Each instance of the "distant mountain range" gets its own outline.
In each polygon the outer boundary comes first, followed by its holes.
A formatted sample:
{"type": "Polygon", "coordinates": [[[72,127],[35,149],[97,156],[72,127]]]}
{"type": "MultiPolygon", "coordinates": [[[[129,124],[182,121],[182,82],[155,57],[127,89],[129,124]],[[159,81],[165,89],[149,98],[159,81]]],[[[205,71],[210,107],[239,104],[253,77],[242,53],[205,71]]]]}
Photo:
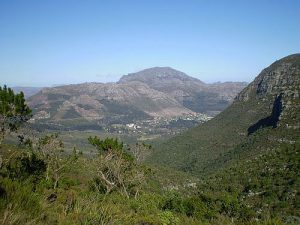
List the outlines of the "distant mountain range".
{"type": "Polygon", "coordinates": [[[28,98],[36,94],[42,89],[44,88],[42,87],[25,87],[18,86],[11,88],[15,91],[14,92],[18,93],[22,91],[24,94],[25,98],[28,98]]]}
{"type": "Polygon", "coordinates": [[[131,122],[142,119],[150,119],[156,117],[169,117],[199,113],[204,113],[210,115],[215,115],[230,105],[234,98],[246,85],[246,83],[240,82],[227,82],[223,83],[207,84],[195,78],[189,76],[184,73],[168,67],[156,67],[133,73],[124,76],[116,83],[87,83],[72,85],[68,85],[50,88],[45,88],[28,99],[28,103],[33,110],[37,118],[42,118],[56,121],[77,119],[92,120],[131,122]]]}
{"type": "Polygon", "coordinates": [[[136,82],[140,82],[146,84],[151,88],[166,94],[173,98],[184,107],[195,112],[210,114],[218,113],[228,106],[232,102],[234,98],[248,83],[242,82],[231,82],[207,84],[195,78],[189,76],[182,72],[173,69],[169,67],[155,67],[149,69],[143,70],[139,72],[126,75],[122,77],[118,83],[120,84],[136,82]]]}

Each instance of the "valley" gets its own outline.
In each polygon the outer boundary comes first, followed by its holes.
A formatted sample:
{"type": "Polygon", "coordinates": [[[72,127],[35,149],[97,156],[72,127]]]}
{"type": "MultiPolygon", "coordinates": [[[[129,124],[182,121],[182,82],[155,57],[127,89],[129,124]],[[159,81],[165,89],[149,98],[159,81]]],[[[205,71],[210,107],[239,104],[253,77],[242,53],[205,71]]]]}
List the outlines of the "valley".
{"type": "Polygon", "coordinates": [[[40,1],[0,1],[0,225],[300,225],[300,33],[299,24],[300,1],[291,0],[183,1],[166,0],[140,1],[131,0],[95,1],[48,0],[40,1]]]}
{"type": "Polygon", "coordinates": [[[42,129],[65,131],[80,130],[78,131],[92,130],[110,133],[116,135],[128,135],[138,139],[145,140],[154,138],[169,137],[180,133],[185,130],[196,126],[209,120],[229,105],[230,105],[237,93],[245,87],[246,83],[240,82],[231,82],[208,84],[169,67],[155,67],[126,75],[121,78],[119,82],[106,84],[98,83],[88,83],[55,87],[51,88],[45,88],[36,94],[27,99],[29,105],[33,110],[34,115],[30,122],[42,129]]]}
{"type": "MultiPolygon", "coordinates": [[[[253,81],[234,96],[236,90],[216,92],[215,88],[169,68],[156,68],[125,76],[116,84],[91,83],[43,89],[25,101],[23,92],[17,94],[5,86],[0,89],[0,109],[2,122],[0,151],[0,212],[3,217],[2,221],[17,221],[17,225],[33,220],[40,224],[83,224],[123,224],[250,224],[298,224],[300,220],[299,208],[300,134],[300,97],[300,53],[282,58],[263,70],[253,81]],[[191,90],[194,84],[203,91],[199,99],[199,91],[192,97],[192,91],[187,98],[171,88],[191,90]]],[[[228,84],[239,88],[245,84],[228,84]]]]}

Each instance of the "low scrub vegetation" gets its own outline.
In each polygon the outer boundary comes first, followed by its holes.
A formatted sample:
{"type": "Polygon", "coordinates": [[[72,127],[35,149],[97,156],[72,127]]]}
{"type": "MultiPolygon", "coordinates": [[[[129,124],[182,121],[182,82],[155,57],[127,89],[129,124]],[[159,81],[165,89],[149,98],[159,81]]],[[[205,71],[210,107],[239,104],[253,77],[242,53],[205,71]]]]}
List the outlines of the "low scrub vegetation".
{"type": "Polygon", "coordinates": [[[300,182],[299,178],[300,164],[299,153],[300,145],[299,137],[292,143],[283,142],[275,146],[269,146],[261,144],[265,139],[257,138],[256,142],[250,142],[258,136],[264,137],[261,133],[253,135],[249,141],[238,146],[241,151],[252,146],[257,154],[231,161],[224,168],[205,177],[197,178],[182,172],[142,163],[153,147],[144,143],[138,143],[132,146],[123,144],[120,140],[111,138],[89,137],[88,141],[97,153],[91,157],[74,148],[73,151],[66,151],[65,146],[58,134],[47,134],[37,137],[29,137],[28,132],[22,133],[18,128],[27,121],[31,111],[25,104],[22,95],[16,95],[9,89],[3,88],[0,104],[3,109],[0,114],[2,123],[2,142],[9,132],[18,132],[19,145],[0,144],[0,224],[118,224],[157,225],[230,224],[300,224],[299,201],[299,192],[300,182]],[[19,122],[11,129],[10,124],[12,118],[19,122]],[[21,120],[17,118],[26,115],[26,120],[21,120]],[[9,108],[5,102],[9,100],[9,108]]]}

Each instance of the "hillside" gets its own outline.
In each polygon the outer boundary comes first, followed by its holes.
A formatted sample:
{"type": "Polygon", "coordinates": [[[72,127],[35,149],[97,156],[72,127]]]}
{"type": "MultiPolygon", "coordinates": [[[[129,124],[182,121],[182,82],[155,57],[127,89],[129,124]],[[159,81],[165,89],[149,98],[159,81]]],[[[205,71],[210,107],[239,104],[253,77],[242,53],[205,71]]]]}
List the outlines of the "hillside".
{"type": "Polygon", "coordinates": [[[163,92],[174,98],[185,107],[195,112],[201,113],[212,114],[218,113],[226,108],[231,103],[238,93],[240,91],[246,86],[246,83],[240,82],[229,82],[221,83],[207,84],[180,71],[178,71],[169,67],[156,67],[152,68],[146,69],[136,73],[133,73],[123,76],[118,83],[143,82],[153,89],[163,92]]]}
{"type": "MultiPolygon", "coordinates": [[[[0,144],[0,221],[4,224],[145,224],[159,225],[164,224],[200,224],[291,224],[295,225],[300,223],[299,203],[300,171],[299,93],[300,55],[292,55],[276,62],[266,69],[247,87],[237,97],[233,104],[213,119],[161,145],[162,151],[155,151],[151,159],[156,165],[144,164],[144,159],[154,150],[150,145],[143,143],[125,143],[113,138],[106,138],[102,134],[81,132],[72,141],[73,152],[68,150],[68,143],[62,141],[58,134],[37,132],[25,127],[18,130],[19,145],[0,144]],[[79,137],[86,139],[90,146],[89,154],[80,142],[79,137]],[[185,151],[188,145],[190,152],[185,151]]],[[[75,87],[67,86],[71,89],[61,94],[67,93],[71,95],[75,87]]],[[[2,98],[4,103],[15,98],[2,98]]]]}
{"type": "Polygon", "coordinates": [[[146,85],[138,83],[124,84],[120,85],[114,84],[90,83],[64,86],[43,89],[41,92],[29,99],[29,104],[34,108],[40,110],[48,109],[51,114],[51,118],[56,119],[71,119],[75,117],[82,117],[88,119],[100,119],[104,117],[105,113],[125,115],[130,114],[125,111],[131,109],[133,113],[140,114],[138,113],[147,114],[145,117],[154,116],[169,116],[192,113],[190,110],[184,108],[175,100],[163,93],[151,89],[146,85]],[[69,116],[67,113],[69,110],[69,116]]]}
{"type": "Polygon", "coordinates": [[[199,176],[212,173],[237,160],[242,161],[263,153],[269,149],[276,148],[282,144],[293,144],[300,133],[300,102],[299,98],[300,88],[300,54],[295,54],[284,58],[275,62],[259,74],[252,83],[247,86],[236,98],[233,104],[213,119],[169,140],[160,146],[149,160],[151,162],[170,166],[174,168],[194,173],[199,176]]]}
{"type": "Polygon", "coordinates": [[[43,89],[38,93],[28,99],[29,106],[33,109],[36,121],[48,121],[60,125],[73,124],[77,129],[81,123],[81,128],[99,129],[110,124],[125,124],[134,123],[138,121],[152,120],[154,118],[171,118],[183,116],[194,116],[199,117],[198,113],[213,115],[219,112],[228,106],[236,95],[245,85],[245,83],[232,82],[212,84],[206,84],[179,71],[166,67],[155,67],[136,73],[123,76],[118,83],[86,83],[73,85],[69,85],[43,89]]]}

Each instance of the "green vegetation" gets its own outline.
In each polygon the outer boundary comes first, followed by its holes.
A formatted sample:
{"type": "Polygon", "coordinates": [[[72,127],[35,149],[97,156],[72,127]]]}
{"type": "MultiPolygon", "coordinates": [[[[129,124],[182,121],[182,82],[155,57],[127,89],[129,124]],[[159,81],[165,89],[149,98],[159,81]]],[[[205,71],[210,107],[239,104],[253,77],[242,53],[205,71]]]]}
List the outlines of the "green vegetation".
{"type": "Polygon", "coordinates": [[[212,120],[198,126],[170,139],[156,148],[156,152],[148,159],[149,162],[157,164],[165,164],[174,168],[188,172],[205,175],[214,172],[210,165],[215,165],[215,160],[232,150],[238,145],[247,140],[247,130],[250,124],[255,123],[259,118],[267,116],[269,112],[269,107],[263,104],[259,104],[255,101],[250,101],[248,102],[236,102],[212,120]],[[186,154],[187,151],[190,154],[186,154]]]}
{"type": "Polygon", "coordinates": [[[1,151],[4,155],[4,160],[1,168],[0,191],[0,216],[2,224],[280,224],[287,223],[296,225],[299,221],[299,197],[298,193],[300,161],[295,155],[295,151],[299,148],[300,142],[291,146],[283,145],[278,149],[259,156],[255,159],[236,164],[203,180],[199,180],[179,172],[173,172],[168,169],[139,166],[134,163],[134,158],[127,154],[121,159],[118,155],[121,151],[121,143],[112,139],[106,139],[102,140],[96,137],[90,139],[99,150],[99,155],[95,158],[87,158],[76,153],[76,159],[66,165],[60,174],[60,180],[55,187],[55,173],[51,170],[50,180],[46,178],[48,164],[43,156],[27,149],[6,145],[1,145],[1,151]],[[104,161],[108,154],[117,154],[114,160],[104,161]],[[134,180],[134,174],[143,174],[142,179],[134,180]],[[108,178],[113,187],[104,180],[108,178]],[[106,177],[102,178],[101,171],[106,177]]]}
{"type": "Polygon", "coordinates": [[[156,147],[154,153],[148,160],[149,163],[161,165],[167,165],[173,168],[188,172],[198,176],[204,176],[212,174],[236,161],[253,157],[257,154],[264,153],[265,149],[275,147],[281,142],[293,143],[296,137],[300,135],[300,113],[299,115],[300,101],[299,97],[300,89],[300,54],[295,54],[277,61],[267,68],[246,88],[238,95],[236,101],[230,106],[210,121],[172,138],[156,147]]]}
{"type": "Polygon", "coordinates": [[[119,143],[117,139],[107,138],[105,140],[101,140],[97,137],[90,137],[89,142],[98,149],[99,155],[94,161],[94,166],[90,169],[96,174],[94,180],[94,188],[99,191],[108,194],[114,191],[117,191],[124,195],[128,198],[133,195],[137,198],[144,176],[143,171],[138,168],[135,164],[135,162],[132,156],[123,150],[123,143],[119,143]]]}
{"type": "MultiPolygon", "coordinates": [[[[69,138],[68,149],[56,133],[40,134],[31,138],[26,134],[18,133],[19,145],[0,143],[1,156],[0,165],[0,224],[134,224],[138,225],[225,224],[300,224],[299,198],[300,180],[300,142],[299,85],[298,59],[293,65],[295,55],[291,58],[292,69],[288,69],[285,58],[281,63],[277,62],[271,66],[271,70],[266,69],[254,82],[239,95],[233,105],[209,122],[188,131],[163,143],[159,142],[149,144],[141,143],[123,143],[118,139],[101,135],[95,136],[87,132],[79,133],[77,142],[71,143],[69,138]],[[81,142],[84,137],[94,150],[93,154],[82,154],[86,145],[80,145],[78,150],[75,145],[81,142]],[[277,74],[282,75],[289,71],[292,77],[284,78],[281,86],[273,86],[281,82],[282,77],[271,78],[277,74]]],[[[30,110],[24,103],[22,95],[15,95],[5,87],[2,95],[11,97],[1,97],[2,110],[0,114],[3,118],[19,117],[30,115],[30,110]]],[[[11,130],[16,131],[27,119],[11,130]]]]}
{"type": "Polygon", "coordinates": [[[11,88],[7,88],[6,84],[4,87],[0,87],[0,144],[2,143],[6,135],[11,132],[16,131],[21,124],[25,122],[30,118],[31,114],[31,110],[25,103],[24,95],[23,92],[18,93],[20,94],[15,94],[11,88]]]}
{"type": "MultiPolygon", "coordinates": [[[[138,164],[130,148],[130,152],[125,151],[123,144],[116,139],[109,138],[101,139],[97,137],[90,137],[89,141],[98,151],[97,157],[92,158],[83,156],[75,149],[74,154],[67,154],[58,136],[53,134],[38,139],[37,143],[29,142],[19,147],[1,144],[1,152],[3,156],[3,161],[0,172],[0,213],[3,224],[177,224],[297,224],[299,220],[299,194],[298,196],[300,160],[299,154],[300,140],[292,144],[283,143],[275,149],[271,148],[266,149],[265,153],[230,165],[223,170],[203,179],[197,179],[186,174],[160,167],[156,168],[138,164]]],[[[147,149],[147,145],[139,144],[134,147],[147,149]]]]}

